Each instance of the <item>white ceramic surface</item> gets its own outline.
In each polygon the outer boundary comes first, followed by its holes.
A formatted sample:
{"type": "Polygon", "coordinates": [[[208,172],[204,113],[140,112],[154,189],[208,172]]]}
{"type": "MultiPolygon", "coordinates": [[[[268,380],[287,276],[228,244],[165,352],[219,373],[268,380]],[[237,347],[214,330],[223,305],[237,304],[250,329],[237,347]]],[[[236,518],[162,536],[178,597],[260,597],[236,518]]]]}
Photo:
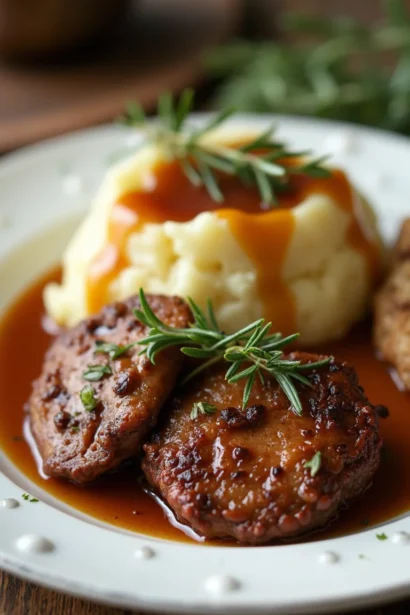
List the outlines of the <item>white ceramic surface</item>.
{"type": "MultiPolygon", "coordinates": [[[[410,516],[395,520],[382,527],[389,539],[377,541],[375,528],[342,538],[295,545],[255,548],[207,547],[163,541],[125,532],[88,518],[36,487],[15,468],[0,451],[0,567],[32,581],[84,597],[119,606],[183,613],[281,614],[290,613],[317,613],[367,605],[410,594],[410,516]],[[21,498],[23,492],[33,493],[41,502],[31,503],[21,498]]],[[[135,134],[124,128],[111,126],[81,132],[31,147],[4,158],[0,164],[0,311],[31,280],[57,261],[109,163],[130,151],[136,144],[135,134]]],[[[345,168],[377,209],[383,234],[390,241],[394,237],[401,219],[410,212],[410,141],[390,134],[347,125],[291,118],[277,117],[278,134],[300,149],[313,148],[316,152],[334,154],[334,162],[345,168]]],[[[246,117],[242,121],[264,127],[272,118],[246,117]]]]}

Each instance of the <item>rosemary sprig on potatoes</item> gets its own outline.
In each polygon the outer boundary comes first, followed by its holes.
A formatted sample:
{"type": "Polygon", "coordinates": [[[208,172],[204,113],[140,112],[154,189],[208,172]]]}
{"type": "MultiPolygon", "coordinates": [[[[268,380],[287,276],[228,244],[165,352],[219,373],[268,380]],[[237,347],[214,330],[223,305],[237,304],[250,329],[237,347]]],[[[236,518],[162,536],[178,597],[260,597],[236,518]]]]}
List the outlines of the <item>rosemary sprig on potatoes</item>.
{"type": "Polygon", "coordinates": [[[284,359],[283,348],[296,340],[299,334],[296,333],[286,337],[279,333],[271,333],[272,323],[267,322],[262,318],[229,335],[222,332],[218,326],[212,304],[208,302],[207,314],[191,299],[187,299],[193,315],[193,324],[187,328],[176,328],[167,325],[158,318],[148,304],[144,292],[140,289],[139,294],[141,309],[135,309],[133,315],[150,329],[148,336],[138,342],[144,347],[140,354],[145,353],[153,364],[157,354],[163,349],[177,345],[183,354],[201,361],[186,377],[181,384],[183,385],[208,368],[222,361],[228,364],[225,378],[230,384],[245,379],[242,407],[246,409],[256,377],[264,383],[264,373],[276,379],[289,401],[293,412],[298,415],[302,415],[302,406],[296,385],[300,384],[311,386],[310,382],[302,373],[321,367],[329,362],[329,358],[303,365],[300,361],[284,359]]]}
{"type": "Polygon", "coordinates": [[[282,143],[274,139],[274,127],[262,132],[247,143],[239,147],[231,147],[206,141],[203,137],[221,125],[236,112],[234,108],[223,109],[198,129],[189,129],[187,122],[193,107],[193,90],[185,89],[177,102],[168,92],[159,97],[158,108],[158,121],[152,122],[148,121],[142,108],[136,103],[129,105],[126,113],[120,120],[130,126],[137,126],[144,131],[149,141],[164,147],[170,160],[178,160],[186,176],[195,186],[204,186],[213,200],[221,203],[225,200],[218,177],[218,172],[237,177],[244,185],[255,185],[265,206],[270,207],[278,203],[278,193],[287,188],[293,175],[304,175],[312,177],[328,177],[331,173],[322,165],[324,158],[308,159],[309,152],[296,152],[289,149],[282,143]],[[289,164],[291,158],[293,163],[289,164]]]}

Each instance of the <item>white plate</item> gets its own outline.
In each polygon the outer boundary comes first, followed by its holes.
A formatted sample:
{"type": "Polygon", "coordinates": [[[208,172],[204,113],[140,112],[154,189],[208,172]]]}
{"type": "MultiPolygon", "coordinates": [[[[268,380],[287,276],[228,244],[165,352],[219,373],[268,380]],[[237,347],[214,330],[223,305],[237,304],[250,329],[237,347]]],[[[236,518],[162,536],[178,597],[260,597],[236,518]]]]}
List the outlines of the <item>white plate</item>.
{"type": "MultiPolygon", "coordinates": [[[[386,524],[387,541],[377,541],[374,529],[341,538],[296,545],[255,548],[206,547],[158,540],[122,531],[92,520],[43,492],[20,473],[0,451],[0,567],[32,581],[84,597],[119,606],[185,613],[212,612],[235,613],[316,613],[373,603],[410,594],[410,516],[386,524]],[[34,506],[21,500],[22,489],[35,495],[42,501],[34,506]],[[14,498],[20,504],[15,508],[9,508],[7,498],[14,498]],[[358,557],[360,553],[367,555],[365,560],[358,557]]],[[[81,132],[31,147],[4,158],[0,165],[0,310],[4,308],[20,289],[59,258],[64,246],[113,156],[132,150],[139,138],[134,132],[111,126],[81,132]]],[[[347,169],[357,184],[375,205],[379,214],[383,233],[388,240],[392,239],[402,218],[410,212],[410,141],[390,134],[346,125],[293,118],[278,117],[279,134],[300,149],[313,148],[318,152],[335,153],[334,161],[347,169]]],[[[242,121],[264,127],[272,118],[247,117],[242,121]]]]}

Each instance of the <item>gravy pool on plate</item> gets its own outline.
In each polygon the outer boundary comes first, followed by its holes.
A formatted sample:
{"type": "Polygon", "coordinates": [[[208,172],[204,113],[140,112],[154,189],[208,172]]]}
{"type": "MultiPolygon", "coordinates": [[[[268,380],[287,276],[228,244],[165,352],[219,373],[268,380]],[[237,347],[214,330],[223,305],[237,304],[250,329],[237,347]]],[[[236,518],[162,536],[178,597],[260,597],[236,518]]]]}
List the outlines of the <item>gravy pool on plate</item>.
{"type": "MultiPolygon", "coordinates": [[[[44,311],[42,292],[47,283],[60,280],[61,272],[53,270],[26,290],[8,310],[1,323],[0,336],[0,446],[17,468],[38,486],[69,505],[94,518],[120,528],[166,539],[183,541],[202,540],[199,536],[189,532],[189,528],[178,523],[171,511],[165,509],[166,516],[158,503],[150,496],[135,465],[131,465],[95,484],[82,488],[68,482],[42,475],[23,432],[28,433],[27,417],[22,409],[31,392],[31,382],[40,372],[45,352],[52,339],[43,327],[44,311]],[[24,348],[24,361],[21,355],[15,348],[24,348]],[[16,381],[17,373],[19,385],[15,387],[10,384],[16,381]]],[[[340,512],[338,519],[328,527],[304,540],[319,540],[361,531],[365,528],[380,524],[408,511],[410,507],[410,452],[407,435],[410,429],[410,396],[396,387],[385,365],[375,357],[372,341],[371,323],[367,321],[355,327],[343,340],[318,348],[318,352],[330,353],[354,365],[368,396],[389,407],[389,418],[380,422],[380,431],[384,442],[379,469],[371,486],[362,497],[340,512]]],[[[211,540],[209,544],[226,544],[211,540]]]]}

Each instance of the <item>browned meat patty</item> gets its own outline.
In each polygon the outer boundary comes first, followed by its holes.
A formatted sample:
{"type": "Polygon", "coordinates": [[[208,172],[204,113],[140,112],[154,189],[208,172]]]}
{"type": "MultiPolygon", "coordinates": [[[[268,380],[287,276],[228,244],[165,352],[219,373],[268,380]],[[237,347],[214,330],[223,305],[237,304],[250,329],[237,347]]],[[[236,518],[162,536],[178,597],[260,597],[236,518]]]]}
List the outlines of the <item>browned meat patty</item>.
{"type": "MultiPolygon", "coordinates": [[[[140,307],[138,297],[133,297],[126,301],[107,306],[95,317],[86,320],[59,335],[48,350],[40,377],[34,382],[29,404],[32,432],[44,462],[44,471],[50,475],[66,478],[77,483],[85,483],[91,481],[137,453],[148,431],[155,425],[159,411],[172,390],[181,367],[182,355],[178,348],[168,349],[159,355],[155,366],[144,356],[139,356],[140,346],[134,346],[113,360],[107,353],[96,353],[96,344],[103,342],[124,346],[134,343],[147,335],[147,328],[136,319],[132,312],[133,308],[140,307]],[[85,380],[84,375],[90,365],[99,367],[91,369],[89,377],[96,380],[85,380]]],[[[172,326],[186,327],[190,320],[190,310],[182,300],[176,297],[149,296],[149,303],[154,312],[166,323],[172,326]]],[[[115,346],[104,348],[114,352],[115,346]]]]}
{"type": "Polygon", "coordinates": [[[389,276],[381,289],[375,297],[375,316],[374,335],[376,347],[380,351],[382,358],[394,365],[406,389],[410,390],[410,219],[407,219],[403,224],[394,253],[393,267],[389,276]]]}
{"type": "MultiPolygon", "coordinates": [[[[297,416],[290,410],[288,401],[274,380],[255,384],[248,407],[243,411],[241,407],[243,383],[229,384],[224,380],[225,366],[220,366],[198,378],[189,390],[174,399],[164,411],[164,425],[144,447],[143,469],[148,480],[174,511],[180,521],[190,524],[198,533],[208,538],[234,537],[242,543],[259,544],[275,538],[296,536],[327,524],[341,504],[360,495],[369,485],[379,463],[381,440],[378,429],[377,410],[367,399],[352,367],[332,360],[331,364],[305,374],[314,386],[300,386],[300,396],[303,406],[303,416],[297,416]],[[194,403],[200,401],[213,404],[219,409],[212,415],[200,414],[193,420],[190,415],[194,403]]],[[[318,360],[317,354],[292,353],[289,358],[310,362],[318,360]]]]}

